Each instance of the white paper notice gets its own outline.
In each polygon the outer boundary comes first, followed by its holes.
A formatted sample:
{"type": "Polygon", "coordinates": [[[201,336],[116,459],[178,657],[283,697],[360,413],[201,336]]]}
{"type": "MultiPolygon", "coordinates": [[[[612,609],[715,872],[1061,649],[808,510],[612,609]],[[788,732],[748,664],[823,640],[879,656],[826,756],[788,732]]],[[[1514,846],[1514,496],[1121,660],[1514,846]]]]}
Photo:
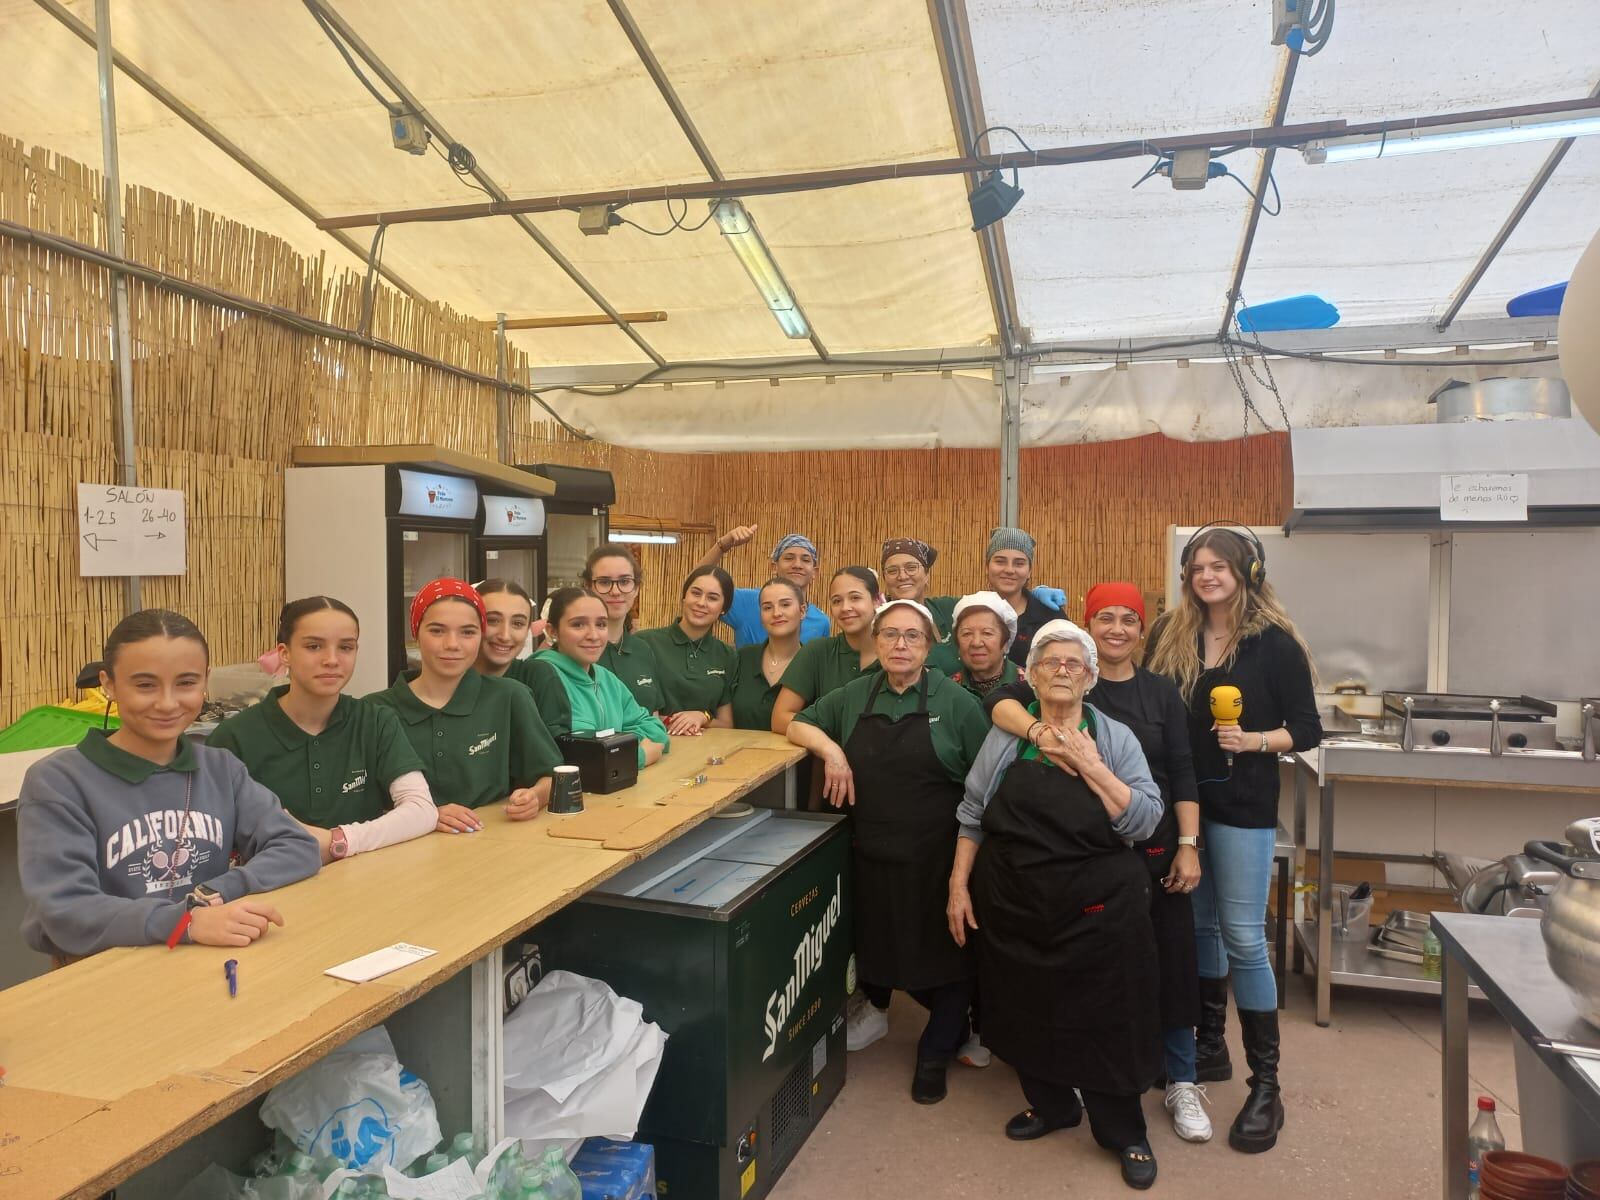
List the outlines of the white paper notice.
{"type": "Polygon", "coordinates": [[[352,982],[359,983],[372,980],[434,955],[435,950],[404,943],[398,943],[392,946],[360,957],[327,969],[324,974],[352,982]]]}
{"type": "Polygon", "coordinates": [[[1526,521],[1529,490],[1529,476],[1525,473],[1511,474],[1469,474],[1441,476],[1440,517],[1446,521],[1490,521],[1495,522],[1526,521]]]}
{"type": "Polygon", "coordinates": [[[128,487],[82,483],[77,485],[80,576],[152,576],[186,574],[186,526],[184,493],[180,490],[128,487]]]}

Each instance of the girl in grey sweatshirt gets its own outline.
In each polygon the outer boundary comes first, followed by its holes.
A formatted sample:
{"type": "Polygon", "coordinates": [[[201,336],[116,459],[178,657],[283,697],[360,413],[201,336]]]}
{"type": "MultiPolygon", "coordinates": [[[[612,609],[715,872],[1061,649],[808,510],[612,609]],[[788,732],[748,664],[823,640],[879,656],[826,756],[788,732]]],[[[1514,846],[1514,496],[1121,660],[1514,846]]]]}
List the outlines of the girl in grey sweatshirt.
{"type": "Polygon", "coordinates": [[[82,743],[35,763],[25,775],[18,804],[18,870],[27,905],[22,930],[30,946],[59,960],[88,955],[110,947],[184,941],[245,946],[283,919],[270,904],[249,897],[311,876],[321,863],[316,842],[231,754],[191,743],[183,735],[203,705],[209,651],[202,634],[187,618],[164,610],[143,610],[121,621],[106,642],[101,684],[119,706],[122,726],[114,732],[91,731],[82,743]]]}

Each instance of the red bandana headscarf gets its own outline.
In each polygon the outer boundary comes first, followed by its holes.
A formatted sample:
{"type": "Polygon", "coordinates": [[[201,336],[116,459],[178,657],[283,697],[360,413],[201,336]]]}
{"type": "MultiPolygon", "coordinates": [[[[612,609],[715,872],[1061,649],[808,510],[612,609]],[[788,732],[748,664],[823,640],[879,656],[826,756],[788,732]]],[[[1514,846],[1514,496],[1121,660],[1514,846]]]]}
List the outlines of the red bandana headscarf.
{"type": "Polygon", "coordinates": [[[410,613],[410,630],[413,640],[417,637],[423,618],[428,608],[441,599],[458,598],[469,602],[477,612],[480,628],[486,624],[485,606],[478,592],[468,583],[460,579],[444,578],[432,581],[423,587],[414,598],[410,613]]]}

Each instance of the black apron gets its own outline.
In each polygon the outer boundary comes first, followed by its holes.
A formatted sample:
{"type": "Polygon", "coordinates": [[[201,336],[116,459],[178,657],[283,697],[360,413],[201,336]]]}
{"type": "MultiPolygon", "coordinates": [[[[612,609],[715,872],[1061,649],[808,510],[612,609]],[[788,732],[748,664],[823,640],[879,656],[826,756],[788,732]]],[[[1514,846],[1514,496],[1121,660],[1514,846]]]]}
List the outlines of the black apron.
{"type": "MultiPolygon", "coordinates": [[[[1197,948],[1191,896],[1186,893],[1168,893],[1160,882],[1170,873],[1177,850],[1178,827],[1164,768],[1156,776],[1162,783],[1163,814],[1151,838],[1134,844],[1134,850],[1143,858],[1151,879],[1150,915],[1155,934],[1160,977],[1159,996],[1162,1030],[1196,1026],[1200,1019],[1197,948]]],[[[1166,755],[1164,732],[1158,720],[1150,715],[1148,698],[1137,674],[1132,689],[1118,689],[1118,697],[1133,692],[1134,705],[1108,710],[1094,698],[1091,702],[1131,728],[1153,769],[1166,755]]]]}
{"type": "Polygon", "coordinates": [[[880,673],[869,691],[864,712],[843,748],[853,774],[855,803],[851,814],[855,873],[853,910],[858,979],[866,983],[905,990],[930,988],[967,979],[972,972],[969,957],[950,935],[946,914],[948,889],[959,829],[956,812],[964,793],[963,783],[949,778],[933,747],[927,705],[928,675],[923,672],[917,712],[896,719],[870,711],[885,677],[880,673]]]}
{"type": "Polygon", "coordinates": [[[1150,917],[1149,878],[1138,856],[1115,834],[1101,801],[1083,780],[1045,762],[1017,760],[1009,766],[982,819],[983,836],[972,879],[984,1043],[1020,1073],[1052,1082],[1116,1094],[1139,1094],[1152,1085],[1161,1067],[1157,1002],[1157,958],[1150,917]]]}

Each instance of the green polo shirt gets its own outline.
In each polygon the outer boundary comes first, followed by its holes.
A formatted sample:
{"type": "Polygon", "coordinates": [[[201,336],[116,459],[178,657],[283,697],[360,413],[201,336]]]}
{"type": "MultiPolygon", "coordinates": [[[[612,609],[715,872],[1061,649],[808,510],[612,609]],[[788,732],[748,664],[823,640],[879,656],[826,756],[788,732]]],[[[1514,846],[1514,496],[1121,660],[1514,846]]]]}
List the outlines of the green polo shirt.
{"type": "Polygon", "coordinates": [[[651,712],[662,712],[666,707],[658,676],[658,667],[653,648],[636,632],[628,629],[617,644],[608,644],[598,663],[619,677],[641,706],[651,712]]]}
{"type": "Polygon", "coordinates": [[[770,731],[774,704],[783,683],[768,683],[763,670],[763,659],[768,643],[764,641],[740,647],[737,651],[738,669],[733,688],[732,703],[735,728],[770,731]]]}
{"type": "Polygon", "coordinates": [[[410,745],[420,759],[435,802],[477,808],[504,798],[513,790],[534,785],[561,763],[561,756],[527,687],[511,679],[488,677],[470,669],[462,678],[448,704],[438,710],[420,700],[408,685],[417,672],[403,672],[388,689],[366,697],[367,701],[394,710],[410,745]]]}
{"type": "Polygon", "coordinates": [[[141,784],[157,773],[167,771],[191,773],[199,770],[193,744],[188,737],[179,737],[176,752],[172,760],[163,765],[124,750],[109,741],[107,730],[90,729],[79,744],[78,749],[90,762],[129,784],[141,784]]]}
{"type": "Polygon", "coordinates": [[[715,714],[722,705],[731,703],[733,681],[737,671],[737,651],[710,631],[698,641],[692,641],[678,623],[644,631],[637,635],[653,652],[662,699],[661,712],[703,711],[715,714]]]}
{"type": "Polygon", "coordinates": [[[288,689],[287,685],[274,688],[257,704],[225,720],[208,739],[209,746],[230,751],[243,762],[251,777],[277,795],[289,813],[308,824],[326,828],[372,820],[387,810],[390,785],[403,774],[424,769],[392,711],[348,696],[340,697],[324,730],[312,736],[302,729],[282,710],[281,699],[288,689]]]}
{"type": "Polygon", "coordinates": [[[795,691],[806,705],[854,680],[875,675],[879,669],[876,663],[862,671],[859,653],[850,645],[844,633],[805,643],[784,672],[780,685],[795,691]]]}
{"type": "MultiPolygon", "coordinates": [[[[940,764],[953,781],[964,781],[991,727],[979,702],[964,689],[936,669],[926,671],[931,742],[940,764]]],[[[866,709],[867,698],[877,680],[866,675],[824,695],[801,712],[794,719],[819,728],[843,748],[866,709]]],[[[919,704],[919,686],[915,684],[903,693],[895,693],[885,679],[874,700],[871,712],[897,719],[916,712],[919,704]]]]}
{"type": "Polygon", "coordinates": [[[953,624],[955,607],[960,598],[955,596],[929,596],[922,601],[933,616],[940,639],[949,638],[953,624]]]}

